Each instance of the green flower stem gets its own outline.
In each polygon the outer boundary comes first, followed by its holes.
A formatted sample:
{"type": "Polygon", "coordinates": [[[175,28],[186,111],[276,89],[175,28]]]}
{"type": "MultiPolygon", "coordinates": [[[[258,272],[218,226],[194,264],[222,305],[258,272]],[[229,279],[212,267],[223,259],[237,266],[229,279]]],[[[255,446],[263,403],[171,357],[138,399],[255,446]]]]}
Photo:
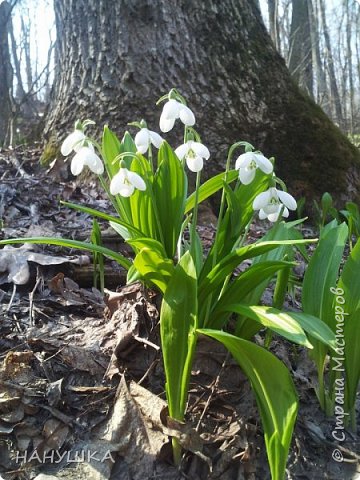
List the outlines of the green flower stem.
{"type": "Polygon", "coordinates": [[[179,442],[178,438],[174,437],[171,438],[172,445],[173,457],[175,465],[178,466],[180,465],[181,461],[182,448],[179,442]]]}
{"type": "Polygon", "coordinates": [[[153,174],[155,173],[154,168],[153,160],[152,149],[151,144],[149,145],[148,154],[148,159],[151,166],[151,167],[153,174]]]}
{"type": "MultiPolygon", "coordinates": [[[[184,367],[182,374],[181,383],[181,397],[176,409],[176,412],[171,415],[176,420],[183,422],[185,417],[185,413],[188,397],[188,393],[190,378],[196,349],[198,334],[196,333],[198,320],[197,321],[197,317],[195,323],[193,330],[189,332],[188,350],[184,367]]],[[[172,443],[174,462],[176,466],[180,465],[181,459],[182,448],[177,438],[172,437],[172,443]]],[[[170,412],[170,404],[169,406],[169,414],[170,412]]]]}
{"type": "MultiPolygon", "coordinates": [[[[231,250],[231,252],[235,251],[237,248],[241,248],[243,245],[247,237],[248,233],[250,229],[250,226],[254,217],[254,213],[246,226],[244,233],[234,244],[231,250]]],[[[219,299],[225,291],[229,281],[230,281],[232,274],[229,274],[226,278],[223,285],[218,298],[219,299]]]]}
{"type": "Polygon", "coordinates": [[[155,220],[157,225],[160,238],[160,242],[164,245],[165,245],[164,237],[161,224],[158,210],[155,198],[152,187],[152,183],[151,185],[150,182],[145,182],[147,183],[147,187],[149,190],[153,207],[154,214],[155,216],[155,220]]]}
{"type": "MultiPolygon", "coordinates": [[[[214,242],[214,249],[212,263],[212,268],[214,268],[217,262],[218,246],[218,238],[224,213],[225,207],[225,189],[223,186],[219,212],[216,230],[214,242]]],[[[227,184],[228,177],[228,173],[230,169],[230,165],[233,154],[235,149],[240,146],[245,144],[247,142],[237,142],[230,147],[228,154],[226,163],[224,179],[224,183],[227,184]]],[[[210,295],[207,302],[205,318],[204,323],[204,328],[208,322],[209,318],[211,305],[212,301],[212,295],[210,295]]]]}
{"type": "Polygon", "coordinates": [[[195,263],[196,265],[196,229],[198,216],[199,194],[201,172],[197,172],[196,180],[195,197],[195,201],[193,211],[193,215],[191,225],[190,239],[191,243],[190,250],[195,263]]]}
{"type": "MultiPolygon", "coordinates": [[[[279,271],[277,275],[276,285],[275,286],[272,305],[275,309],[281,310],[283,306],[285,300],[287,288],[288,283],[290,274],[290,268],[286,268],[279,271]]],[[[268,349],[270,346],[273,336],[272,330],[268,329],[266,331],[264,346],[268,349]]],[[[289,259],[285,256],[284,261],[289,259]]]]}

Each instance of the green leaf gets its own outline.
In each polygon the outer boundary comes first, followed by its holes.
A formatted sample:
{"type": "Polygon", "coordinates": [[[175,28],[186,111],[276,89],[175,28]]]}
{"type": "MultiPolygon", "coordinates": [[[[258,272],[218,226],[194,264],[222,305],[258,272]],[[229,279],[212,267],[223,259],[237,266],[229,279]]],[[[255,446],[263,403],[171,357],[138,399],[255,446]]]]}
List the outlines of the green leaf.
{"type": "Polygon", "coordinates": [[[122,255],[107,248],[97,245],[90,243],[68,239],[53,237],[31,237],[27,238],[21,238],[2,240],[0,241],[0,245],[11,244],[19,244],[28,243],[37,244],[58,245],[64,247],[86,250],[99,253],[104,255],[114,260],[126,269],[129,269],[132,263],[122,255]]]}
{"type": "MultiPolygon", "coordinates": [[[[129,240],[127,242],[134,250],[138,252],[134,260],[134,266],[138,271],[142,278],[148,284],[157,286],[163,294],[166,290],[167,286],[174,271],[174,265],[172,260],[168,259],[163,245],[155,239],[143,237],[129,240]]],[[[129,278],[132,281],[139,278],[132,269],[129,278]]]]}
{"type": "MultiPolygon", "coordinates": [[[[119,170],[119,162],[114,159],[125,150],[124,143],[119,141],[116,135],[106,125],[104,128],[102,140],[102,155],[107,173],[110,181],[119,170]]],[[[131,214],[130,210],[129,199],[119,196],[121,195],[112,196],[109,191],[104,179],[102,183],[115,207],[120,216],[129,223],[131,222],[131,214]]]]}
{"type": "Polygon", "coordinates": [[[261,242],[242,247],[232,252],[224,258],[207,274],[204,279],[202,271],[199,281],[199,303],[205,302],[207,297],[217,288],[222,284],[227,276],[232,273],[235,268],[243,261],[247,259],[252,258],[284,245],[292,245],[309,243],[315,240],[290,240],[286,241],[275,241],[261,242]]]}
{"type": "Polygon", "coordinates": [[[154,209],[155,207],[153,202],[151,190],[152,188],[153,176],[150,164],[149,163],[146,158],[139,154],[138,154],[136,159],[132,159],[130,170],[140,175],[146,183],[147,187],[145,191],[142,191],[135,189],[134,193],[127,199],[129,203],[133,225],[139,230],[143,232],[145,236],[160,240],[161,237],[157,227],[154,209]]]}
{"type": "Polygon", "coordinates": [[[164,141],[161,146],[158,153],[158,168],[154,178],[153,191],[160,224],[161,225],[165,249],[169,258],[173,258],[175,254],[178,240],[184,218],[185,203],[187,192],[187,178],[185,174],[183,166],[172,150],[168,143],[164,141]]]}
{"type": "Polygon", "coordinates": [[[254,291],[257,287],[265,282],[267,284],[276,273],[282,269],[286,269],[290,266],[296,265],[294,263],[279,261],[266,261],[261,263],[250,266],[247,270],[234,279],[234,280],[227,288],[215,305],[213,310],[210,315],[210,319],[207,325],[210,328],[222,328],[229,317],[224,314],[227,305],[239,303],[254,291]]]}
{"type": "MultiPolygon", "coordinates": [[[[134,260],[134,266],[140,274],[142,278],[149,286],[156,285],[163,294],[167,291],[168,284],[174,273],[174,266],[171,260],[163,256],[157,251],[147,248],[142,248],[136,256],[134,260]]],[[[134,272],[132,272],[132,277],[134,276],[134,272]]]]}
{"type": "MultiPolygon", "coordinates": [[[[200,186],[199,191],[199,204],[205,200],[218,191],[223,187],[223,183],[225,179],[225,171],[215,176],[208,180],[200,186]]],[[[193,209],[195,204],[195,191],[186,199],[185,213],[187,213],[193,209]]],[[[227,183],[231,183],[238,178],[238,171],[234,170],[229,170],[227,177],[227,183]]]]}
{"type": "MultiPolygon", "coordinates": [[[[335,287],[337,283],[339,268],[348,234],[348,229],[345,223],[338,226],[335,220],[324,227],[317,247],[311,258],[303,279],[302,300],[302,305],[304,312],[319,318],[329,326],[334,332],[335,324],[335,316],[333,312],[333,303],[334,297],[329,288],[335,287]]],[[[317,365],[319,387],[317,393],[321,407],[329,412],[328,405],[328,400],[325,392],[324,373],[325,362],[328,351],[328,347],[321,342],[314,340],[313,343],[314,348],[311,355],[317,365]]]]}
{"type": "Polygon", "coordinates": [[[360,275],[360,239],[359,239],[350,254],[344,266],[338,285],[338,290],[345,302],[342,306],[340,302],[335,303],[338,313],[334,312],[333,315],[338,315],[337,328],[343,326],[343,330],[345,337],[345,359],[346,381],[346,402],[348,410],[352,411],[356,400],[357,390],[360,378],[360,275]]]}
{"type": "Polygon", "coordinates": [[[111,178],[118,172],[119,168],[118,164],[113,164],[114,160],[121,152],[121,144],[115,133],[110,130],[107,125],[104,128],[102,140],[102,154],[107,172],[111,178]]]}
{"type": "Polygon", "coordinates": [[[292,379],[285,365],[271,353],[253,343],[221,331],[202,329],[197,332],[211,337],[222,343],[231,353],[249,379],[256,398],[262,421],[267,452],[271,472],[272,480],[284,480],[286,463],[298,408],[298,401],[292,379]]]}
{"type": "Polygon", "coordinates": [[[166,390],[170,417],[183,421],[191,369],[196,342],[197,310],[197,290],[196,269],[190,253],[186,251],[176,267],[163,299],[160,316],[160,330],[166,380],[166,390]]]}
{"type": "Polygon", "coordinates": [[[202,276],[207,275],[213,266],[214,262],[214,256],[216,251],[216,264],[234,249],[234,246],[244,232],[245,227],[247,226],[254,214],[252,206],[254,198],[267,187],[268,183],[269,177],[258,170],[251,185],[244,185],[239,182],[233,192],[230,187],[226,187],[228,208],[227,208],[222,221],[220,229],[217,235],[217,240],[212,247],[208,255],[202,270],[202,276]]]}
{"type": "Polygon", "coordinates": [[[335,335],[327,325],[319,319],[311,315],[298,312],[284,312],[272,307],[262,306],[250,306],[235,304],[231,305],[227,305],[224,309],[232,312],[239,313],[255,321],[293,342],[311,349],[314,347],[308,340],[304,332],[305,331],[314,338],[333,348],[335,347],[335,335]]]}
{"type": "Polygon", "coordinates": [[[348,234],[348,229],[345,223],[344,223],[327,231],[325,235],[321,238],[317,247],[311,258],[303,279],[302,301],[303,309],[305,312],[318,317],[334,329],[334,320],[332,312],[333,296],[330,290],[331,287],[335,287],[337,283],[339,268],[348,234]]]}

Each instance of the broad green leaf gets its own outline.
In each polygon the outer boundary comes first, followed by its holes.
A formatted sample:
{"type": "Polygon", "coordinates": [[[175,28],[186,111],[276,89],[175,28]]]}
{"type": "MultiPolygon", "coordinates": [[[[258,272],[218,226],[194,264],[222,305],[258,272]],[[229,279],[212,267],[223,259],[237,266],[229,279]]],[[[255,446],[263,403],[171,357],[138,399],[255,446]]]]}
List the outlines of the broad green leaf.
{"type": "Polygon", "coordinates": [[[185,174],[183,166],[172,150],[168,143],[164,141],[161,146],[158,153],[158,167],[154,179],[153,190],[157,212],[162,231],[164,246],[169,258],[173,258],[175,254],[178,240],[184,218],[185,203],[187,192],[187,178],[185,174]]]}
{"type": "Polygon", "coordinates": [[[143,248],[147,248],[151,250],[155,251],[161,256],[165,258],[167,257],[165,249],[161,242],[160,242],[155,239],[147,237],[138,237],[129,240],[126,242],[130,245],[135,249],[139,250],[143,248]]]}
{"type": "Polygon", "coordinates": [[[327,234],[330,231],[338,227],[338,223],[336,219],[333,220],[324,226],[321,230],[320,234],[320,238],[324,238],[327,234]]]}
{"type": "Polygon", "coordinates": [[[163,299],[160,316],[160,330],[166,380],[166,390],[170,417],[181,421],[183,420],[187,397],[191,369],[196,342],[197,310],[197,283],[195,266],[190,253],[186,252],[182,257],[176,267],[163,299]]]}
{"type": "Polygon", "coordinates": [[[346,410],[352,412],[352,414],[355,418],[352,418],[352,422],[356,421],[355,412],[355,405],[360,377],[360,350],[359,346],[360,340],[360,307],[349,316],[350,317],[345,318],[345,327],[344,331],[345,335],[345,360],[346,382],[346,410]]]}
{"type": "MultiPolygon", "coordinates": [[[[335,219],[323,229],[318,246],[311,258],[303,279],[302,298],[302,306],[304,312],[319,318],[329,326],[333,331],[335,326],[335,318],[333,310],[333,304],[334,296],[329,289],[336,286],[337,282],[340,264],[348,234],[348,229],[345,223],[337,226],[335,219]]],[[[321,405],[323,409],[327,409],[328,401],[325,394],[324,371],[326,357],[328,350],[327,346],[320,342],[314,339],[313,344],[314,348],[310,355],[314,360],[317,366],[319,386],[317,393],[321,405]]]]}
{"type": "Polygon", "coordinates": [[[145,236],[160,240],[161,236],[156,223],[155,214],[155,206],[153,201],[151,189],[152,189],[153,175],[150,165],[146,158],[139,154],[138,154],[136,159],[132,159],[130,170],[140,175],[146,183],[147,187],[145,191],[142,191],[135,189],[134,193],[127,199],[129,203],[133,225],[139,230],[143,232],[145,236]]]}
{"type": "Polygon", "coordinates": [[[250,221],[254,213],[252,206],[254,198],[268,186],[268,176],[264,175],[258,168],[254,181],[249,185],[244,185],[239,182],[233,192],[230,187],[226,188],[228,204],[227,208],[221,223],[220,230],[218,231],[217,238],[208,255],[202,270],[202,277],[206,276],[212,268],[214,264],[214,256],[216,251],[216,264],[220,261],[227,255],[234,250],[234,246],[244,232],[246,226],[250,221]]]}
{"type": "MultiPolygon", "coordinates": [[[[273,226],[261,240],[266,241],[300,240],[302,239],[301,234],[294,228],[298,221],[288,223],[282,222],[273,226]]],[[[284,259],[293,260],[294,256],[294,245],[291,243],[272,250],[258,256],[253,259],[253,265],[262,265],[266,262],[280,261],[284,259]]],[[[236,328],[236,334],[243,338],[249,339],[253,337],[262,326],[241,316],[238,317],[236,328]]],[[[261,298],[271,279],[264,277],[263,281],[258,283],[240,302],[247,305],[254,305],[259,304],[261,298]]],[[[303,256],[307,255],[304,244],[300,243],[295,245],[302,252],[303,256]]]]}
{"type": "Polygon", "coordinates": [[[335,346],[335,336],[331,329],[323,322],[318,318],[311,315],[300,312],[284,312],[272,307],[262,306],[250,306],[235,304],[237,305],[228,305],[226,309],[246,316],[281,335],[291,341],[312,349],[312,345],[308,340],[304,332],[305,332],[333,349],[335,346]]]}
{"type": "MultiPolygon", "coordinates": [[[[223,187],[223,183],[225,179],[225,171],[215,176],[208,180],[200,186],[199,193],[199,204],[205,200],[218,191],[223,187]]],[[[194,208],[195,202],[195,193],[193,193],[186,199],[185,213],[190,212],[194,208]]],[[[238,171],[234,170],[229,170],[227,177],[227,183],[231,183],[238,178],[238,171]]]]}
{"type": "Polygon", "coordinates": [[[254,213],[253,206],[253,202],[256,196],[263,191],[267,189],[269,181],[269,175],[265,175],[260,169],[257,169],[255,177],[253,181],[249,185],[239,184],[238,185],[234,192],[237,199],[237,202],[241,211],[241,215],[238,220],[241,225],[241,229],[245,228],[245,227],[251,219],[254,213]]]}
{"type": "MultiPolygon", "coordinates": [[[[135,258],[133,266],[137,269],[142,278],[148,283],[152,284],[158,287],[163,294],[167,287],[169,281],[174,271],[174,265],[172,260],[168,259],[163,245],[158,241],[154,239],[145,237],[140,237],[126,241],[131,245],[134,250],[138,252],[135,258]]],[[[129,274],[129,280],[133,281],[138,278],[133,269],[129,274]]]]}
{"type": "Polygon", "coordinates": [[[342,293],[341,298],[337,303],[335,294],[335,306],[333,314],[337,320],[336,325],[341,333],[345,333],[345,358],[346,380],[346,401],[348,409],[352,411],[356,400],[357,390],[360,378],[360,274],[360,239],[359,239],[350,254],[343,268],[339,283],[337,292],[342,293]],[[343,305],[340,302],[345,301],[343,305]],[[343,326],[343,332],[341,331],[343,326]]]}
{"type": "Polygon", "coordinates": [[[225,291],[215,305],[213,310],[210,315],[210,319],[207,325],[208,328],[222,328],[226,322],[228,318],[224,313],[228,305],[238,303],[242,303],[242,300],[252,293],[257,287],[265,282],[267,284],[275,274],[280,270],[295,265],[295,263],[278,261],[266,261],[259,264],[252,265],[244,272],[235,278],[233,282],[229,284],[225,291]]]}
{"type": "MultiPolygon", "coordinates": [[[[114,160],[117,156],[125,151],[124,140],[120,142],[116,135],[106,125],[104,128],[102,142],[102,154],[104,161],[106,170],[110,181],[119,170],[119,162],[114,160]]],[[[117,211],[121,215],[122,219],[127,221],[129,224],[131,221],[131,214],[130,210],[129,199],[119,196],[121,195],[112,196],[109,191],[105,181],[101,183],[106,190],[117,211]]],[[[130,151],[136,152],[136,148],[130,151]]],[[[126,133],[124,138],[130,134],[126,133]]],[[[123,159],[129,161],[129,159],[123,159]]]]}
{"type": "Polygon", "coordinates": [[[68,239],[53,237],[31,237],[27,238],[21,238],[2,240],[0,241],[0,245],[11,244],[21,244],[26,243],[39,244],[56,245],[69,248],[73,248],[77,249],[86,250],[99,253],[114,260],[126,269],[129,269],[132,263],[122,255],[109,249],[105,247],[100,246],[85,242],[68,239]]]}
{"type": "MultiPolygon", "coordinates": [[[[148,284],[157,286],[162,293],[165,293],[170,280],[172,278],[174,271],[174,266],[171,260],[161,255],[158,251],[147,248],[143,248],[137,253],[133,264],[142,277],[148,284]]],[[[131,275],[135,275],[133,271],[131,275]]]]}
{"type": "Polygon", "coordinates": [[[121,152],[121,143],[115,134],[106,125],[104,128],[102,140],[102,156],[103,156],[106,169],[111,179],[117,173],[119,169],[118,164],[114,164],[114,160],[121,152]]]}
{"type": "Polygon", "coordinates": [[[260,413],[263,427],[268,459],[271,472],[272,480],[284,480],[286,463],[298,408],[298,401],[293,382],[285,365],[272,354],[266,350],[253,343],[221,331],[202,329],[197,332],[211,337],[222,343],[232,354],[251,383],[260,413]]]}
{"type": "Polygon", "coordinates": [[[199,281],[199,303],[202,304],[206,299],[225,279],[240,263],[246,259],[252,258],[284,245],[290,245],[303,244],[313,242],[313,240],[290,240],[286,241],[278,241],[260,242],[242,247],[232,252],[224,258],[203,278],[202,273],[201,273],[199,281]]]}
{"type": "Polygon", "coordinates": [[[319,318],[329,325],[333,329],[334,327],[334,316],[332,311],[333,299],[333,295],[330,290],[331,287],[335,287],[337,283],[339,268],[348,234],[348,229],[345,223],[332,228],[321,238],[317,247],[311,258],[303,280],[302,301],[303,311],[319,318]]]}

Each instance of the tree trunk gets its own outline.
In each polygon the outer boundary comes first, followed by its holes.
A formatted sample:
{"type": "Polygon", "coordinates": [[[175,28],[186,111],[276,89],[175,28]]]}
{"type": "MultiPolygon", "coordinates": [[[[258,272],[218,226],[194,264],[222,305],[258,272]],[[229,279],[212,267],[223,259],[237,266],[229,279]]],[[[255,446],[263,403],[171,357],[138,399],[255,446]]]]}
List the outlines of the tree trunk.
{"type": "Polygon", "coordinates": [[[316,79],[316,102],[323,108],[326,113],[331,113],[329,109],[327,89],[326,80],[326,76],[322,65],[322,61],[320,51],[320,43],[318,21],[317,15],[315,14],[313,0],[309,0],[308,5],[308,11],[310,27],[311,44],[312,54],[312,59],[313,65],[315,69],[316,79]]]}
{"type": "Polygon", "coordinates": [[[312,56],[311,33],[308,6],[308,0],[292,0],[292,16],[290,37],[289,66],[289,70],[297,84],[313,98],[313,79],[312,56]]]}
{"type": "Polygon", "coordinates": [[[51,106],[47,119],[46,138],[58,135],[60,141],[68,133],[77,118],[93,118],[99,126],[107,123],[121,135],[128,122],[145,118],[151,129],[157,129],[160,110],[155,104],[156,100],[172,87],[176,87],[187,99],[197,118],[197,123],[203,142],[209,146],[212,154],[207,164],[211,173],[222,170],[228,145],[239,140],[248,140],[268,156],[275,155],[277,159],[277,173],[288,181],[291,193],[312,197],[328,190],[340,199],[355,197],[360,185],[359,170],[359,153],[329,120],[319,107],[301,93],[292,80],[283,61],[276,51],[267,33],[254,0],[209,0],[205,2],[184,0],[118,0],[64,0],[55,2],[56,23],[58,35],[57,68],[51,106]]]}
{"type": "Polygon", "coordinates": [[[349,92],[349,113],[348,126],[347,131],[352,135],[354,132],[354,125],[353,121],[354,117],[354,89],[353,72],[352,39],[352,25],[355,18],[353,17],[352,12],[352,8],[350,7],[348,2],[345,2],[346,16],[346,31],[347,55],[346,53],[348,68],[349,92]]]}
{"type": "Polygon", "coordinates": [[[270,35],[273,42],[277,51],[281,54],[281,49],[279,29],[278,14],[278,0],[268,0],[269,27],[270,35]]]}
{"type": "Polygon", "coordinates": [[[0,116],[0,146],[4,144],[7,135],[11,114],[11,103],[10,99],[13,75],[10,59],[10,53],[8,39],[8,28],[11,12],[11,5],[6,1],[0,4],[0,103],[1,107],[0,116]]]}
{"type": "Polygon", "coordinates": [[[330,36],[327,25],[326,18],[325,9],[325,5],[323,0],[319,0],[321,16],[324,37],[327,57],[327,63],[329,75],[331,96],[332,97],[335,111],[335,117],[339,125],[343,125],[343,118],[341,105],[339,92],[336,77],[333,57],[331,45],[330,36]]]}

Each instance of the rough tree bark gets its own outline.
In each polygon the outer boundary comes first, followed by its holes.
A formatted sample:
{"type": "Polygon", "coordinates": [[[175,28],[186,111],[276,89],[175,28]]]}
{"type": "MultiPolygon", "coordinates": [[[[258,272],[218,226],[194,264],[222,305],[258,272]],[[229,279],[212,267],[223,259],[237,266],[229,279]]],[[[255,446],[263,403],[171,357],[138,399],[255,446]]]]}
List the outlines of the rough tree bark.
{"type": "Polygon", "coordinates": [[[208,170],[220,170],[224,163],[227,147],[236,140],[248,140],[268,156],[275,155],[277,159],[277,172],[289,182],[292,193],[312,197],[328,190],[339,199],[359,196],[359,153],[311,100],[302,94],[293,82],[283,61],[276,51],[267,33],[254,0],[210,0],[206,1],[168,0],[64,0],[55,2],[58,43],[56,79],[45,132],[48,138],[58,135],[60,141],[66,134],[76,118],[93,118],[100,125],[106,122],[119,133],[125,130],[127,122],[145,118],[151,128],[156,129],[160,112],[154,105],[159,96],[176,86],[187,98],[197,117],[197,124],[204,141],[211,148],[212,156],[208,162],[208,170]]]}
{"type": "Polygon", "coordinates": [[[0,4],[0,104],[1,108],[0,115],[0,147],[5,141],[11,115],[11,110],[10,91],[12,83],[12,78],[13,74],[10,59],[10,53],[8,39],[8,28],[11,12],[11,6],[6,0],[0,4]]]}

